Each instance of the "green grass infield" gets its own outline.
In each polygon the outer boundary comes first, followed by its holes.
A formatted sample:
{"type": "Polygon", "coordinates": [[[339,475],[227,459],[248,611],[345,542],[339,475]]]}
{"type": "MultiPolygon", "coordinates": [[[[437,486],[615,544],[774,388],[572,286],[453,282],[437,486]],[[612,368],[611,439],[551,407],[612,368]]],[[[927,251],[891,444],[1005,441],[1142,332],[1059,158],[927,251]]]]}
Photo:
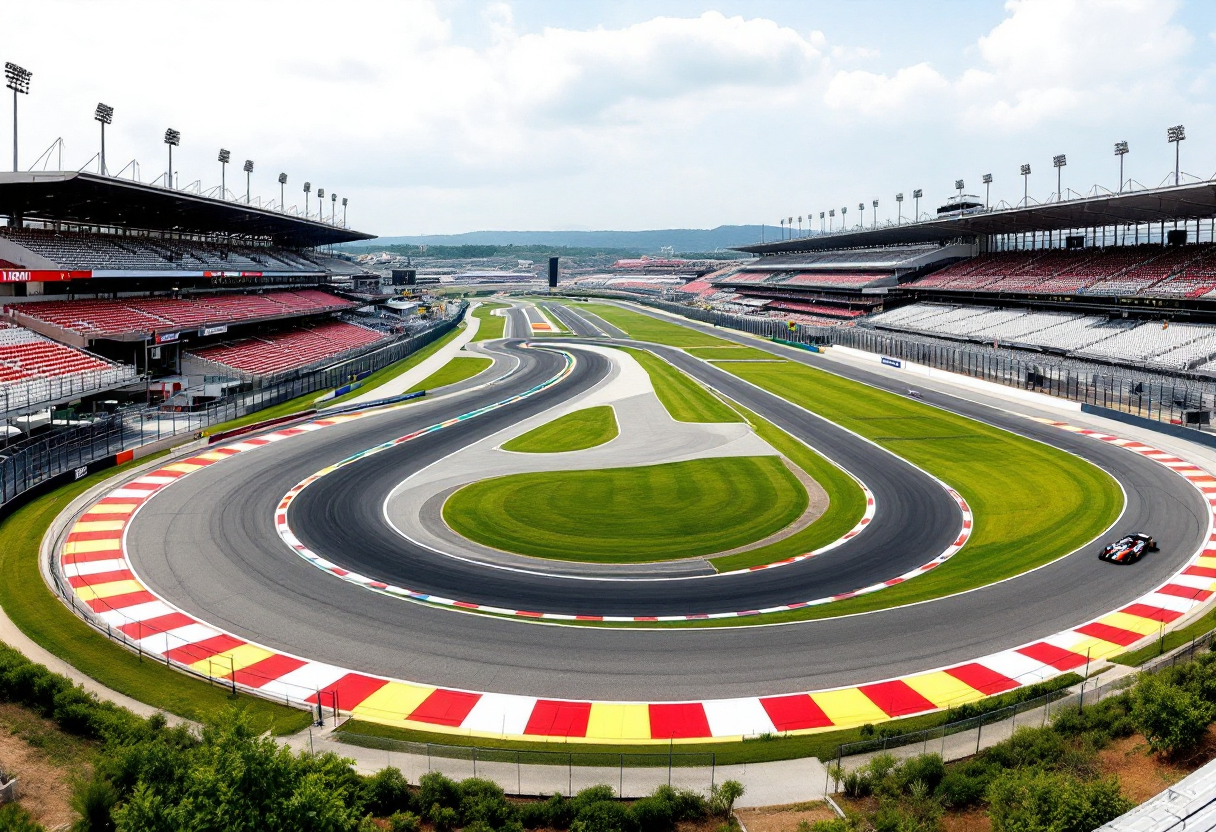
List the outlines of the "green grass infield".
{"type": "Polygon", "coordinates": [[[612,406],[605,405],[571,412],[502,444],[502,450],[525,453],[553,453],[583,450],[605,444],[617,436],[619,431],[612,406]]]}
{"type": "Polygon", "coordinates": [[[507,308],[510,304],[502,303],[484,303],[477,308],[473,314],[479,321],[479,328],[472,341],[481,341],[499,339],[503,338],[507,318],[490,314],[495,310],[507,308]]]}
{"type": "Polygon", "coordinates": [[[461,382],[480,374],[492,364],[492,359],[477,356],[458,356],[453,358],[442,367],[406,392],[411,393],[425,391],[434,391],[440,388],[461,382]]]}
{"type": "Polygon", "coordinates": [[[30,502],[0,523],[0,605],[11,620],[30,639],[106,687],[167,712],[193,720],[205,720],[235,703],[247,708],[259,732],[296,733],[311,724],[311,713],[243,694],[232,695],[227,688],[191,678],[148,657],[140,657],[108,639],[74,615],[46,586],[39,571],[39,545],[53,519],[76,497],[99,482],[136,463],[94,474],[30,502]]]}
{"type": "Polygon", "coordinates": [[[744,421],[739,414],[713,393],[700,385],[674,366],[646,350],[631,348],[622,348],[640,363],[647,372],[657,396],[673,419],[680,422],[699,423],[735,423],[744,421]]]}
{"type": "Polygon", "coordinates": [[[792,523],[805,511],[809,500],[801,484],[777,456],[711,458],[659,465],[597,470],[518,474],[484,480],[465,486],[449,497],[443,508],[444,519],[456,532],[485,545],[520,554],[550,559],[604,563],[637,563],[693,557],[728,550],[760,540],[792,523]]]}
{"type": "Polygon", "coordinates": [[[627,333],[632,339],[681,348],[710,347],[736,347],[734,343],[670,322],[617,306],[603,303],[580,304],[576,308],[592,313],[627,333]]]}

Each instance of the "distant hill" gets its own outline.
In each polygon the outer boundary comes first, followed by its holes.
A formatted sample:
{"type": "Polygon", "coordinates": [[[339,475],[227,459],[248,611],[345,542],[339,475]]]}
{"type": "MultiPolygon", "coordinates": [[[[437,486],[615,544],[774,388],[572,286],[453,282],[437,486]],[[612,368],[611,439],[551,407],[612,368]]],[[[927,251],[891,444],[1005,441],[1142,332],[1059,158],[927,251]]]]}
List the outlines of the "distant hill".
{"type": "MultiPolygon", "coordinates": [[[[757,225],[736,225],[705,229],[677,229],[634,231],[479,231],[456,234],[381,237],[373,241],[356,243],[349,247],[396,245],[546,245],[571,247],[625,249],[657,254],[662,247],[670,246],[677,252],[707,252],[760,241],[761,227],[757,225]]],[[[764,230],[766,239],[774,239],[780,231],[767,226],[764,230]]]]}

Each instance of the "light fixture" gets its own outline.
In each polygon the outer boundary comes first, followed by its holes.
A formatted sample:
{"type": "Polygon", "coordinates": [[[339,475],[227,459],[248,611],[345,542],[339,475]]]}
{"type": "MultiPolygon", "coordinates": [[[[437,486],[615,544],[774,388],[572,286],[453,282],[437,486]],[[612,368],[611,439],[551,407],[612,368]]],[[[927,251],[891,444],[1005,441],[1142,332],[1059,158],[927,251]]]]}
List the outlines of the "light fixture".
{"type": "Polygon", "coordinates": [[[309,198],[311,190],[311,183],[306,181],[303,186],[303,190],[305,194],[306,198],[306,209],[305,216],[307,219],[309,207],[309,198]]]}
{"type": "Polygon", "coordinates": [[[17,108],[18,94],[28,94],[31,72],[11,62],[6,62],[5,69],[6,86],[14,92],[13,130],[13,173],[18,171],[18,129],[17,108]]]}
{"type": "Polygon", "coordinates": [[[105,126],[112,123],[114,108],[103,103],[98,103],[95,110],[94,119],[100,123],[101,141],[99,160],[99,173],[104,176],[107,172],[105,161],[105,126]]]}
{"type": "Polygon", "coordinates": [[[166,184],[171,190],[174,186],[173,177],[172,150],[174,146],[178,146],[180,142],[180,132],[169,127],[165,132],[163,141],[168,146],[168,154],[169,164],[166,176],[166,184]]]}
{"type": "Polygon", "coordinates": [[[914,221],[919,221],[919,200],[923,195],[923,189],[914,189],[912,193],[914,200],[914,221]]]}
{"type": "Polygon", "coordinates": [[[982,176],[982,182],[985,186],[985,208],[988,208],[989,204],[990,186],[993,181],[993,177],[991,173],[987,173],[982,176]]]}
{"type": "Polygon", "coordinates": [[[226,200],[226,165],[230,162],[231,154],[229,150],[221,148],[218,154],[218,160],[221,164],[221,191],[220,196],[221,200],[226,200]]]}
{"type": "Polygon", "coordinates": [[[251,203],[250,186],[251,174],[254,168],[254,162],[248,159],[244,162],[243,169],[247,176],[247,200],[246,198],[247,205],[251,203]]]}
{"type": "Polygon", "coordinates": [[[902,220],[902,203],[904,200],[904,194],[901,192],[896,194],[895,199],[897,203],[897,225],[901,224],[902,220]]]}
{"type": "Polygon", "coordinates": [[[278,177],[278,181],[281,187],[280,206],[281,212],[285,212],[285,197],[284,193],[287,180],[287,175],[285,172],[281,172],[278,177]]]}
{"type": "Polygon", "coordinates": [[[1031,166],[1028,164],[1022,164],[1020,167],[1020,172],[1024,179],[1024,198],[1023,203],[1028,207],[1028,177],[1031,173],[1031,166]]]}
{"type": "Polygon", "coordinates": [[[1123,157],[1129,153],[1128,141],[1119,141],[1114,143],[1114,153],[1119,159],[1119,178],[1118,193],[1122,192],[1124,181],[1123,175],[1124,169],[1124,162],[1123,157]]]}
{"type": "Polygon", "coordinates": [[[1167,129],[1167,136],[1168,142],[1175,144],[1176,154],[1175,177],[1175,186],[1180,185],[1180,174],[1179,153],[1180,143],[1186,138],[1185,133],[1185,129],[1183,125],[1177,125],[1167,129]]]}
{"type": "Polygon", "coordinates": [[[1067,163],[1065,154],[1060,154],[1053,157],[1053,165],[1057,170],[1057,202],[1062,201],[1062,169],[1067,163]]]}

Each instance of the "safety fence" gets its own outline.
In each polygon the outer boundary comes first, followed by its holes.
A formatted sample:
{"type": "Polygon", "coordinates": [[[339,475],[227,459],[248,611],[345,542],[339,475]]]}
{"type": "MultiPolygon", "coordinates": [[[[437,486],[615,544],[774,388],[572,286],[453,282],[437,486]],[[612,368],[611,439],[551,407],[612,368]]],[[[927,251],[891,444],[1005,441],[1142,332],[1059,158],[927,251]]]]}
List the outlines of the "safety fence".
{"type": "Polygon", "coordinates": [[[452,317],[436,322],[421,332],[399,338],[372,351],[312,371],[249,382],[227,396],[194,409],[171,406],[133,408],[92,419],[87,423],[55,431],[45,436],[33,437],[0,450],[0,515],[9,503],[36,486],[121,452],[177,436],[199,432],[207,427],[246,416],[303,395],[330,390],[400,361],[451,331],[463,316],[466,307],[461,307],[452,317]]]}
{"type": "Polygon", "coordinates": [[[431,771],[439,771],[452,778],[487,777],[501,784],[515,783],[514,794],[529,795],[574,794],[584,788],[600,784],[612,786],[620,797],[639,797],[649,794],[660,785],[707,791],[716,783],[716,755],[711,752],[675,752],[671,745],[659,751],[618,753],[574,750],[540,751],[420,743],[337,730],[332,736],[343,743],[384,752],[383,764],[398,767],[412,781],[431,771]]]}
{"type": "MultiPolygon", "coordinates": [[[[1099,683],[1098,678],[1084,681],[1078,690],[1060,690],[966,719],[948,721],[941,725],[920,731],[883,736],[839,746],[834,760],[843,772],[859,768],[876,754],[891,753],[898,757],[908,757],[926,753],[939,753],[945,761],[961,759],[978,753],[982,749],[1009,738],[1018,727],[1041,727],[1049,723],[1054,715],[1068,709],[1080,709],[1123,691],[1135,683],[1136,675],[1126,675],[1105,684],[1099,683]]],[[[1198,653],[1211,650],[1216,638],[1216,631],[1194,638],[1192,642],[1144,663],[1137,669],[1142,673],[1151,673],[1191,661],[1198,653]]]]}
{"type": "Polygon", "coordinates": [[[792,327],[784,320],[690,307],[657,299],[620,292],[565,292],[573,296],[602,296],[625,300],[708,324],[804,345],[844,346],[906,362],[1091,405],[1202,432],[1210,429],[1210,413],[1216,409],[1216,382],[1203,378],[1107,365],[1064,356],[1006,348],[987,347],[974,343],[956,343],[934,338],[854,326],[820,327],[797,323],[792,327]]]}

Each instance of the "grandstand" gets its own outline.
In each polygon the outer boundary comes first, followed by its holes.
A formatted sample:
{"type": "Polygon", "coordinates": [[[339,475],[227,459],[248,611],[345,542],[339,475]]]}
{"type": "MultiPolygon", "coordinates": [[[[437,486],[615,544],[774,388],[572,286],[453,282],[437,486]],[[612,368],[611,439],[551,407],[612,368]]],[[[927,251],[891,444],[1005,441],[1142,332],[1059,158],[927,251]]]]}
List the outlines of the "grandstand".
{"type": "Polygon", "coordinates": [[[173,377],[175,388],[194,383],[186,371],[185,353],[223,370],[205,375],[252,377],[314,366],[367,349],[402,332],[401,326],[367,327],[334,319],[362,306],[331,291],[336,282],[360,271],[354,264],[323,252],[325,245],[368,239],[372,236],[308,217],[95,174],[53,172],[0,174],[0,214],[8,217],[0,236],[0,422],[67,402],[79,413],[101,396],[142,401],[161,386],[150,383],[159,376],[173,377]]]}

